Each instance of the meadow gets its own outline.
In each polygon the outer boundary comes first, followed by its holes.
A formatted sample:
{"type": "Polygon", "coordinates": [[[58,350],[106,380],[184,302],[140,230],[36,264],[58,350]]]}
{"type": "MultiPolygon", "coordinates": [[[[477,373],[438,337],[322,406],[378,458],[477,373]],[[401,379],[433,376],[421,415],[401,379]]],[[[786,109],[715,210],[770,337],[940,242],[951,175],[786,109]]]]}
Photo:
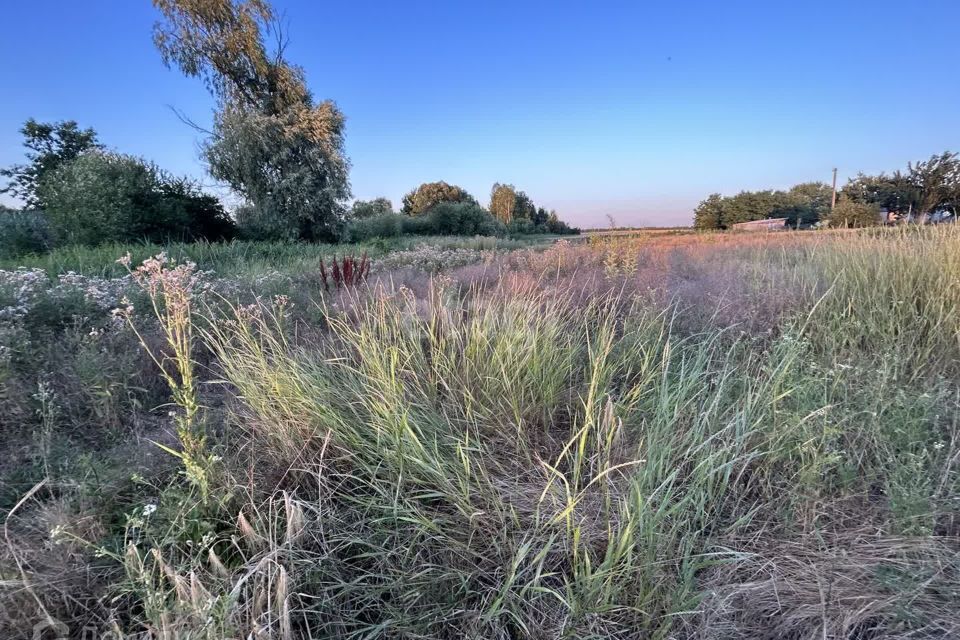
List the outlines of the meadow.
{"type": "Polygon", "coordinates": [[[67,637],[199,638],[704,638],[947,638],[960,636],[960,227],[937,227],[744,234],[724,233],[614,234],[578,240],[396,239],[351,247],[249,243],[63,250],[0,267],[0,425],[6,453],[0,465],[0,500],[5,538],[0,557],[0,634],[28,638],[38,623],[67,637]],[[369,256],[370,274],[328,277],[337,253],[369,256]]]}

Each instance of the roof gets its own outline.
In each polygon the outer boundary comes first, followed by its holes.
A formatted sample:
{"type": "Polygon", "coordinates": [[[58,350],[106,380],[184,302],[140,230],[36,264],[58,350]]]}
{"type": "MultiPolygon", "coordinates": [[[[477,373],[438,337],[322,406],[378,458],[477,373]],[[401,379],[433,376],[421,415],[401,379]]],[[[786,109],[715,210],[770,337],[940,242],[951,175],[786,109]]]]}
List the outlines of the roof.
{"type": "Polygon", "coordinates": [[[786,226],[787,218],[767,218],[769,219],[764,219],[738,223],[733,224],[733,228],[742,227],[773,227],[786,226]]]}

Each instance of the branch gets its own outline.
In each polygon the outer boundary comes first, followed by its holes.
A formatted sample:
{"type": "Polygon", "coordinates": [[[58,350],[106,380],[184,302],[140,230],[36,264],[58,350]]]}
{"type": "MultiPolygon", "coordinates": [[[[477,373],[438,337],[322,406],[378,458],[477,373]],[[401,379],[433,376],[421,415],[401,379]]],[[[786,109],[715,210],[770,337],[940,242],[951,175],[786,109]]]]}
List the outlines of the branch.
{"type": "Polygon", "coordinates": [[[214,135],[213,132],[206,129],[197,124],[182,112],[172,105],[168,104],[167,106],[181,122],[194,129],[195,131],[209,135],[214,135]]]}

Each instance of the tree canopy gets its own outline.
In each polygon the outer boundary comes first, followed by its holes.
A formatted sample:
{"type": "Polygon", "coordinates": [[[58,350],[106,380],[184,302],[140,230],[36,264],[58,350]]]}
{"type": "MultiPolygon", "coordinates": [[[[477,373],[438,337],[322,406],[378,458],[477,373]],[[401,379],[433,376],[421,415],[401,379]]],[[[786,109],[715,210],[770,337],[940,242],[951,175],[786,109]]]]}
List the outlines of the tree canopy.
{"type": "Polygon", "coordinates": [[[773,190],[755,191],[744,191],[734,196],[726,197],[719,194],[712,194],[698,205],[694,212],[694,227],[701,229],[724,229],[738,223],[771,218],[786,218],[789,226],[814,224],[829,213],[832,190],[828,185],[817,182],[800,183],[786,191],[773,190]]]}
{"type": "Polygon", "coordinates": [[[847,183],[841,191],[841,195],[851,202],[874,205],[898,216],[914,215],[923,216],[942,210],[950,211],[956,214],[960,205],[960,159],[957,154],[948,151],[940,154],[934,154],[928,160],[908,163],[906,171],[897,170],[890,174],[866,175],[861,173],[847,183]]]}
{"type": "Polygon", "coordinates": [[[167,66],[175,66],[188,76],[200,77],[219,102],[212,135],[203,148],[212,176],[225,182],[259,209],[256,216],[274,237],[312,239],[336,237],[346,219],[344,201],[349,198],[349,165],[344,148],[345,118],[332,100],[316,104],[306,84],[302,69],[284,59],[286,42],[269,4],[263,0],[153,0],[165,19],[154,27],[154,40],[167,66]],[[273,35],[277,44],[269,50],[264,40],[273,35]]]}
{"type": "Polygon", "coordinates": [[[349,219],[364,219],[387,214],[393,213],[393,204],[388,198],[380,197],[369,201],[358,200],[353,203],[350,210],[349,219]]]}
{"type": "Polygon", "coordinates": [[[476,199],[464,189],[456,185],[451,185],[443,181],[423,183],[416,189],[409,192],[403,197],[401,213],[408,215],[421,215],[434,206],[442,202],[457,203],[463,202],[476,204],[476,199]]]}
{"type": "Polygon", "coordinates": [[[48,123],[39,122],[31,118],[19,129],[24,138],[24,146],[28,149],[27,158],[29,163],[0,170],[0,175],[9,179],[8,183],[0,192],[7,193],[22,200],[27,208],[45,208],[45,203],[40,192],[40,185],[45,177],[62,165],[71,161],[85,151],[102,148],[93,128],[81,129],[76,122],[71,120],[48,123]]]}

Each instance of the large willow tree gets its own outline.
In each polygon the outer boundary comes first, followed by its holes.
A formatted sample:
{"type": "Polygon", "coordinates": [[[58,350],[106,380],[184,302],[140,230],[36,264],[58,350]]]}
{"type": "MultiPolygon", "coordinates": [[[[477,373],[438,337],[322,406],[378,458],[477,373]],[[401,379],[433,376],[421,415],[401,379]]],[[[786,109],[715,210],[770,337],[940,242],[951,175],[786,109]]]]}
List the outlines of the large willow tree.
{"type": "Polygon", "coordinates": [[[306,85],[302,69],[284,59],[284,40],[270,5],[263,0],[152,0],[165,19],[155,26],[154,41],[167,65],[179,67],[186,75],[201,78],[219,102],[213,131],[203,150],[212,175],[230,186],[256,206],[255,227],[260,235],[275,238],[312,240],[337,236],[345,218],[345,200],[350,197],[349,164],[344,152],[344,117],[332,100],[316,104],[306,85]],[[277,44],[269,49],[264,39],[274,35],[277,44]]]}

